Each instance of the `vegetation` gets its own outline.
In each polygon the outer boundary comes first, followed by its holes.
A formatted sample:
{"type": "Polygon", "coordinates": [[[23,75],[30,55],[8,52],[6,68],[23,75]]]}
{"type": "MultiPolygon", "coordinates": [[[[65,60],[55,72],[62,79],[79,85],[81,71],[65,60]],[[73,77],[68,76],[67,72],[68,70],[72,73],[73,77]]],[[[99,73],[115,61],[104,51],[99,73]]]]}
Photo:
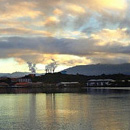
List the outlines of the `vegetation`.
{"type": "MultiPolygon", "coordinates": [[[[93,79],[112,79],[116,81],[115,84],[115,85],[113,83],[113,86],[125,86],[130,86],[130,75],[118,74],[107,75],[103,74],[98,76],[89,76],[77,74],[78,75],[73,75],[58,73],[47,73],[47,74],[39,76],[33,76],[29,75],[22,78],[31,78],[32,82],[42,82],[46,84],[55,84],[61,82],[79,82],[81,84],[85,84],[88,80],[93,79]]],[[[9,84],[12,85],[13,83],[10,78],[1,78],[0,82],[4,82],[9,84]]]]}
{"type": "Polygon", "coordinates": [[[117,81],[118,82],[122,82],[120,81],[125,80],[127,83],[129,79],[130,81],[130,75],[119,74],[107,75],[103,74],[98,76],[89,76],[77,74],[78,75],[71,75],[59,73],[47,73],[47,74],[40,76],[36,76],[32,78],[33,83],[34,82],[38,82],[51,83],[66,82],[74,82],[85,83],[90,79],[112,79],[117,81]]]}

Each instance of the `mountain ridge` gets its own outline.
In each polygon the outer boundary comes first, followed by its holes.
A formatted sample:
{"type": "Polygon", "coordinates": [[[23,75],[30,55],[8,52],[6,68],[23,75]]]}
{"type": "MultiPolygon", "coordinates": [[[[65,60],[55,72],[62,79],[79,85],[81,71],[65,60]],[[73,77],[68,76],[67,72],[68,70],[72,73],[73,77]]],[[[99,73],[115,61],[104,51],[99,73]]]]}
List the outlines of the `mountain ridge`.
{"type": "Polygon", "coordinates": [[[80,65],[69,68],[64,70],[65,72],[66,70],[66,74],[76,74],[91,75],[89,76],[94,75],[98,75],[107,74],[105,75],[110,74],[120,74],[118,73],[130,75],[130,63],[124,63],[122,64],[98,64],[84,65],[80,65]]]}
{"type": "MultiPolygon", "coordinates": [[[[4,77],[13,78],[25,77],[24,76],[32,73],[28,72],[14,72],[12,73],[0,73],[0,77],[4,77]]],[[[35,75],[42,75],[40,74],[36,73],[38,74],[35,75]]]]}

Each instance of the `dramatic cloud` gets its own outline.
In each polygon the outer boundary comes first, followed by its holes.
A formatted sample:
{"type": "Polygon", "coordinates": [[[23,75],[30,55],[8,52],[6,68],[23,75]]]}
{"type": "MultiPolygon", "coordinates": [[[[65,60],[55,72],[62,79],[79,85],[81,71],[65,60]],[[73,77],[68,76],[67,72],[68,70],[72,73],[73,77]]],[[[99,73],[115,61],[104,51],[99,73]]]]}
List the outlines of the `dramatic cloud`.
{"type": "Polygon", "coordinates": [[[87,0],[90,2],[87,2],[91,5],[89,6],[92,7],[95,9],[110,9],[117,10],[115,9],[120,10],[124,10],[127,6],[127,1],[125,0],[119,0],[121,1],[117,0],[93,0],[91,1],[87,0]]]}
{"type": "Polygon", "coordinates": [[[21,2],[13,4],[9,4],[8,2],[3,5],[2,3],[3,7],[3,9],[2,7],[0,11],[1,17],[1,19],[15,19],[21,17],[29,17],[34,18],[42,14],[40,11],[36,10],[35,11],[36,5],[36,4],[32,2],[21,2]]]}
{"type": "Polygon", "coordinates": [[[56,15],[62,15],[63,14],[62,10],[56,8],[53,12],[55,16],[56,15]]]}
{"type": "MultiPolygon", "coordinates": [[[[130,49],[129,44],[124,46],[124,44],[123,42],[118,43],[118,42],[109,43],[105,43],[110,45],[107,47],[104,45],[100,45],[102,39],[97,39],[90,37],[92,38],[76,39],[59,39],[55,38],[37,37],[28,38],[16,37],[10,37],[8,38],[2,38],[0,42],[0,53],[2,57],[11,57],[20,58],[26,61],[27,61],[30,59],[30,55],[32,60],[34,57],[34,60],[38,59],[38,56],[41,57],[41,55],[49,54],[50,55],[54,54],[59,55],[69,55],[85,57],[92,60],[93,59],[89,57],[99,57],[101,60],[102,58],[101,56],[103,52],[103,58],[105,58],[105,54],[108,60],[107,55],[117,55],[117,54],[121,56],[125,54],[126,56],[129,55],[130,51],[130,49]]],[[[64,56],[62,60],[63,62],[65,57],[64,56]]]]}
{"type": "MultiPolygon", "coordinates": [[[[71,66],[80,64],[103,63],[119,63],[130,62],[129,53],[130,55],[130,20],[129,16],[130,10],[130,0],[82,0],[78,1],[74,0],[48,0],[50,1],[42,0],[0,0],[0,58],[5,59],[12,58],[21,65],[26,63],[28,61],[37,63],[42,64],[48,64],[52,58],[57,59],[60,65],[71,66]]],[[[3,59],[1,62],[5,62],[3,59]]],[[[10,63],[14,61],[9,61],[10,63]]]]}
{"type": "Polygon", "coordinates": [[[85,14],[85,9],[82,7],[74,4],[70,4],[65,7],[73,13],[80,14],[85,14]]]}
{"type": "Polygon", "coordinates": [[[119,29],[119,28],[115,30],[105,29],[101,30],[100,32],[96,34],[92,34],[92,37],[95,39],[101,41],[97,43],[100,47],[101,46],[112,45],[110,44],[116,45],[116,43],[118,47],[120,45],[123,46],[127,46],[129,45],[129,41],[130,37],[128,33],[126,28],[122,29],[119,29]]]}

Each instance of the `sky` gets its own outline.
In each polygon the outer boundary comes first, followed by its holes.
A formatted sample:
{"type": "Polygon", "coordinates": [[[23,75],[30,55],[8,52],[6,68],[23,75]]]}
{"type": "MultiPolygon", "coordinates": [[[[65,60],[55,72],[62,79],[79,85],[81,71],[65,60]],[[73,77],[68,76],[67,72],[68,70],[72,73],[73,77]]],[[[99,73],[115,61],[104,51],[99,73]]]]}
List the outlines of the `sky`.
{"type": "Polygon", "coordinates": [[[102,63],[105,64],[111,64],[130,63],[130,16],[129,18],[130,10],[130,0],[0,0],[0,73],[9,73],[18,71],[25,72],[29,71],[28,68],[27,62],[31,62],[37,64],[37,72],[44,73],[44,67],[52,62],[51,59],[55,59],[58,64],[56,71],[59,71],[72,66],[102,63]]]}

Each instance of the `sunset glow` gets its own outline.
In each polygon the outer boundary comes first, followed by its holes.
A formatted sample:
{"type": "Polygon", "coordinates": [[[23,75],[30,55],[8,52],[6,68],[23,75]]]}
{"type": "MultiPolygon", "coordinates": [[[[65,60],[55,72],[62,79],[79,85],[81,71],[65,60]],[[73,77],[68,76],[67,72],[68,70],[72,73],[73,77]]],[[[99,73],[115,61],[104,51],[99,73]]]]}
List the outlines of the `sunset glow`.
{"type": "Polygon", "coordinates": [[[101,63],[110,63],[114,64],[119,63],[130,63],[130,58],[129,54],[130,50],[130,25],[129,27],[130,20],[129,16],[130,10],[130,0],[82,0],[78,1],[72,0],[66,0],[62,1],[58,0],[36,0],[38,1],[30,0],[0,0],[0,63],[0,72],[11,72],[20,71],[24,72],[29,70],[26,63],[27,61],[35,63],[39,66],[38,71],[39,73],[43,73],[46,71],[44,69],[45,65],[50,63],[51,59],[55,59],[59,64],[56,70],[57,71],[70,67],[77,65],[83,65],[101,63]]]}

